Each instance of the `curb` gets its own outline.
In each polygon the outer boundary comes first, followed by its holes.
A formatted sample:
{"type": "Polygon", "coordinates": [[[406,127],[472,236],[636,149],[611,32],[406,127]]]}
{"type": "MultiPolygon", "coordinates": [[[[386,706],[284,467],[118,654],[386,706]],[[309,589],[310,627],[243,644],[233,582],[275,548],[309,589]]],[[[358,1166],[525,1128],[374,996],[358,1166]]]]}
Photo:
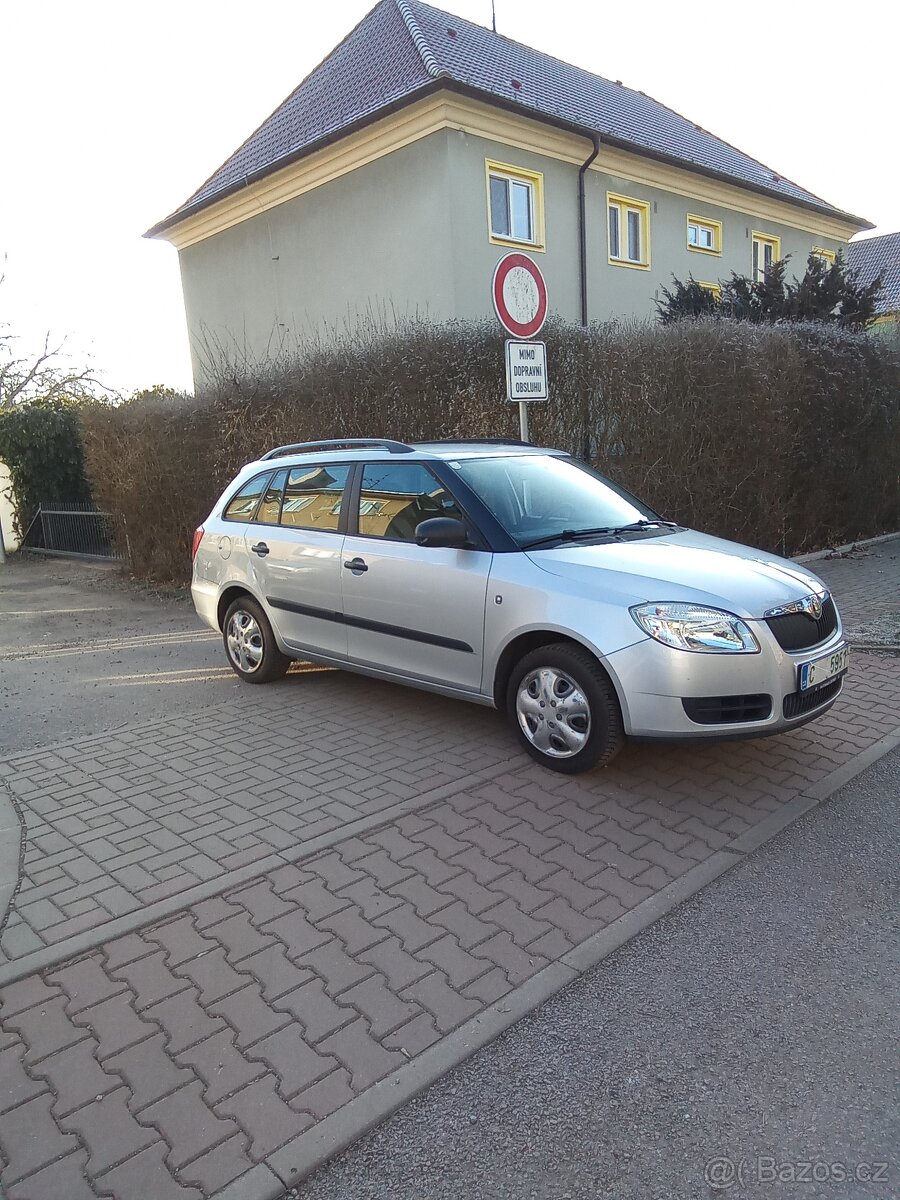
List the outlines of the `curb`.
{"type": "Polygon", "coordinates": [[[795,797],[777,811],[596,934],[587,939],[417,1057],[326,1118],[274,1152],[263,1162],[216,1194],[211,1200],[277,1200],[323,1165],[509,1028],[657,921],[694,896],[828,798],[884,756],[900,746],[900,726],[795,797]]]}
{"type": "Polygon", "coordinates": [[[874,537],[839,546],[827,548],[799,555],[792,556],[792,560],[800,564],[822,560],[845,554],[857,550],[884,543],[888,541],[900,538],[900,531],[881,535],[874,537]]]}

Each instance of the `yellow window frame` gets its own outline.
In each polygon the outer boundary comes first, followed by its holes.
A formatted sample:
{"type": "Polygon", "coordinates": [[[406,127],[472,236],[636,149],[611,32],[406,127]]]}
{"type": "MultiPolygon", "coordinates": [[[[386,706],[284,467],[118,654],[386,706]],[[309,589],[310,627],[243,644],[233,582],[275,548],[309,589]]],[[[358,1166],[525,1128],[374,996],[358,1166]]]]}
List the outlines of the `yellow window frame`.
{"type": "Polygon", "coordinates": [[[721,286],[717,283],[702,281],[696,281],[702,289],[711,292],[717,301],[721,298],[721,286]]]}
{"type": "Polygon", "coordinates": [[[539,252],[545,252],[544,183],[544,176],[542,172],[533,171],[513,165],[493,160],[485,159],[486,212],[489,242],[496,245],[526,249],[539,252]],[[493,232],[491,206],[491,177],[508,179],[529,185],[531,189],[532,213],[532,223],[535,240],[529,241],[499,235],[493,232]]]}
{"type": "Polygon", "coordinates": [[[751,271],[754,282],[758,282],[755,271],[753,267],[753,250],[757,245],[764,253],[764,247],[768,245],[772,247],[772,260],[773,264],[781,259],[781,240],[780,236],[767,234],[757,231],[752,231],[751,246],[751,271]]]}
{"type": "Polygon", "coordinates": [[[607,204],[606,217],[608,252],[608,261],[612,265],[650,271],[651,263],[650,220],[650,203],[645,201],[615,193],[607,192],[607,204]],[[637,261],[621,257],[614,257],[611,251],[609,227],[609,210],[615,206],[618,210],[619,234],[620,248],[627,239],[627,219],[626,214],[629,209],[637,211],[640,215],[641,260],[637,261]]]}
{"type": "Polygon", "coordinates": [[[723,226],[722,222],[711,218],[688,213],[686,223],[686,231],[687,247],[690,251],[708,255],[721,256],[723,241],[723,226]],[[690,240],[690,228],[691,224],[710,228],[713,232],[713,247],[709,248],[692,244],[690,240]]]}
{"type": "Polygon", "coordinates": [[[836,258],[836,252],[823,247],[814,246],[812,249],[812,254],[824,260],[829,266],[834,265],[836,258]]]}

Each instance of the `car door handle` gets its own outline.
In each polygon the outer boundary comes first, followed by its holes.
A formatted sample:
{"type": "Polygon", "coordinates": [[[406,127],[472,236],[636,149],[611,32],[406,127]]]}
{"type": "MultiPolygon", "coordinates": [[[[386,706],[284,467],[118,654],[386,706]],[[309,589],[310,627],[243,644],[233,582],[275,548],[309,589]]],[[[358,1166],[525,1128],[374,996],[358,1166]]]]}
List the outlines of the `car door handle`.
{"type": "Polygon", "coordinates": [[[269,548],[265,542],[259,542],[251,547],[251,551],[264,558],[269,552],[269,548]]]}
{"type": "Polygon", "coordinates": [[[352,571],[356,573],[362,573],[368,570],[367,564],[361,558],[357,557],[349,561],[344,562],[344,568],[352,571]]]}

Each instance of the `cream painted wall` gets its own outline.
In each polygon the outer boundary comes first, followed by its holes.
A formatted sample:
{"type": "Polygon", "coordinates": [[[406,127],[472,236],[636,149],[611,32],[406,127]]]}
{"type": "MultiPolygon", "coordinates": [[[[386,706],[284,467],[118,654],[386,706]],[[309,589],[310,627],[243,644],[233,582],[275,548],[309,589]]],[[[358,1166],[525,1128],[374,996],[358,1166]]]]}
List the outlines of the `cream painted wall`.
{"type": "Polygon", "coordinates": [[[6,465],[0,461],[0,531],[3,547],[8,554],[18,548],[19,540],[14,531],[12,503],[8,494],[11,489],[11,484],[9,471],[6,465]]]}

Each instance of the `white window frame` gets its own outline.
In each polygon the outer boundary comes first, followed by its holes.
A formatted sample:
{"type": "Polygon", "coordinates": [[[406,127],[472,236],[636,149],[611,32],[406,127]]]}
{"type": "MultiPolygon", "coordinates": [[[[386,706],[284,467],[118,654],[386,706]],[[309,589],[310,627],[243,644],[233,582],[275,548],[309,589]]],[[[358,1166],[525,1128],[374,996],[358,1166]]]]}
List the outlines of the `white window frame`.
{"type": "Polygon", "coordinates": [[[688,213],[687,218],[687,246],[690,251],[720,256],[722,252],[723,229],[722,222],[713,219],[688,213]],[[707,234],[709,244],[704,244],[701,240],[703,234],[707,234]],[[698,241],[692,241],[692,232],[696,228],[698,241]]]}
{"type": "Polygon", "coordinates": [[[487,216],[489,242],[505,246],[521,247],[541,252],[545,249],[544,230],[543,174],[492,160],[485,160],[486,172],[487,216]],[[494,227],[494,215],[492,201],[492,183],[495,179],[505,183],[507,191],[507,209],[510,219],[509,233],[498,232],[494,227]],[[514,228],[512,194],[515,187],[527,188],[531,237],[518,236],[523,232],[514,228]]]}
{"type": "Polygon", "coordinates": [[[767,268],[781,259],[781,240],[780,236],[753,231],[752,236],[751,259],[751,268],[753,281],[758,283],[764,281],[767,268]],[[771,259],[770,263],[765,263],[765,253],[766,249],[771,249],[771,259]]]}
{"type": "Polygon", "coordinates": [[[650,203],[614,193],[607,193],[607,224],[608,258],[611,265],[650,270],[650,203]],[[631,256],[631,231],[635,226],[636,221],[638,233],[638,257],[631,256]]]}

